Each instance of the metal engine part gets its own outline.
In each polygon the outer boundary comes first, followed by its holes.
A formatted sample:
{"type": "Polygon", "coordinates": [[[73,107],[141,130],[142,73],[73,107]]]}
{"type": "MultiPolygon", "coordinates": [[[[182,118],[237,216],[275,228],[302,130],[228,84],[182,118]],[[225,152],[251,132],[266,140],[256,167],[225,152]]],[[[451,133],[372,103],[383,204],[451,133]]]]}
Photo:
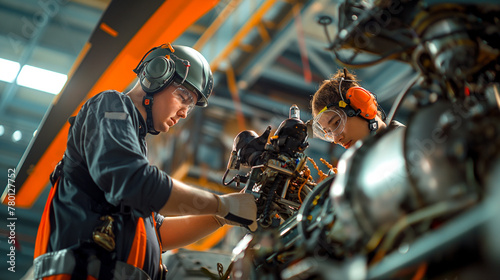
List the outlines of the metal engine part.
{"type": "Polygon", "coordinates": [[[446,10],[444,12],[430,13],[423,17],[415,26],[416,31],[425,43],[418,46],[413,55],[413,59],[422,72],[434,71],[423,65],[429,65],[426,61],[430,61],[436,72],[448,78],[463,78],[473,68],[474,64],[477,60],[477,53],[478,55],[477,44],[469,36],[465,27],[466,23],[465,14],[457,13],[452,14],[446,10]]]}
{"type": "Polygon", "coordinates": [[[401,217],[405,212],[400,206],[409,195],[409,181],[406,170],[403,152],[404,129],[397,129],[388,133],[376,141],[371,141],[346,151],[339,161],[337,177],[330,190],[330,196],[333,202],[333,207],[336,213],[337,220],[342,226],[345,233],[337,238],[343,240],[347,247],[358,246],[361,240],[365,240],[384,224],[391,223],[401,217]]]}
{"type": "Polygon", "coordinates": [[[495,239],[500,223],[498,215],[500,148],[500,59],[500,5],[495,1],[393,1],[368,1],[346,0],[339,7],[338,34],[328,47],[345,66],[369,66],[392,58],[411,65],[418,75],[397,98],[387,124],[405,101],[412,104],[408,127],[382,131],[345,151],[337,165],[338,172],[330,186],[306,184],[310,189],[305,198],[300,194],[286,197],[290,192],[290,186],[305,182],[298,165],[305,156],[302,149],[299,153],[285,153],[286,149],[279,149],[276,138],[268,144],[252,145],[252,141],[232,153],[236,159],[231,166],[235,166],[246,158],[253,171],[246,178],[247,190],[256,196],[262,220],[267,224],[244,244],[243,252],[256,252],[258,247],[268,249],[245,260],[253,265],[254,279],[422,279],[461,279],[459,272],[464,271],[472,279],[497,279],[499,270],[495,268],[500,256],[500,243],[495,239]],[[284,214],[285,219],[278,228],[265,221],[268,212],[284,214]],[[301,197],[305,202],[296,207],[284,200],[297,201],[301,197]]]}
{"type": "Polygon", "coordinates": [[[236,136],[233,145],[233,149],[223,181],[226,186],[235,181],[238,185],[241,182],[245,183],[245,192],[253,194],[256,198],[258,223],[263,228],[271,227],[276,228],[284,221],[296,213],[306,196],[316,184],[313,180],[306,165],[307,157],[304,152],[308,145],[307,138],[307,127],[300,119],[300,112],[298,106],[294,105],[290,108],[290,117],[282,122],[274,134],[270,136],[271,126],[259,136],[253,131],[243,131],[236,136]],[[230,170],[239,170],[241,166],[251,167],[250,172],[245,176],[236,175],[230,182],[226,183],[225,178],[230,170]]]}
{"type": "MultiPolygon", "coordinates": [[[[386,231],[405,216],[422,209],[445,202],[463,202],[468,207],[482,196],[481,180],[475,175],[479,172],[474,166],[489,166],[487,162],[489,157],[477,148],[492,135],[496,135],[492,140],[498,143],[500,132],[500,119],[494,114],[486,118],[474,118],[473,114],[475,107],[459,110],[444,102],[438,102],[416,112],[409,122],[407,129],[397,129],[370,139],[356,149],[347,150],[339,162],[337,178],[331,187],[330,194],[338,220],[344,228],[347,246],[356,251],[363,247],[373,235],[386,231]]],[[[443,211],[442,216],[454,213],[443,211]]],[[[428,221],[437,217],[430,215],[428,221]]]]}

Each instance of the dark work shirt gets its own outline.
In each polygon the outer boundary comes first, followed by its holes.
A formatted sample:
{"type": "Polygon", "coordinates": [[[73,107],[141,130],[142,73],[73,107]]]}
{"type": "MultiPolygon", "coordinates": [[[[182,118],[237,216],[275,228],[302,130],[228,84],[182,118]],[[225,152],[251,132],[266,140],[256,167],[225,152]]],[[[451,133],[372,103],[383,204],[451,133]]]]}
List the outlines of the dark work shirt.
{"type": "Polygon", "coordinates": [[[82,106],[69,131],[67,147],[64,157],[63,174],[59,182],[57,192],[52,202],[51,221],[51,235],[48,247],[48,252],[67,248],[84,241],[92,240],[92,231],[103,222],[98,219],[105,214],[120,212],[115,215],[115,236],[117,260],[126,262],[135,233],[135,226],[138,218],[143,217],[147,235],[147,243],[144,270],[154,279],[159,278],[160,247],[153,223],[153,219],[161,223],[163,217],[157,213],[169,198],[172,182],[170,177],[164,172],[149,164],[145,139],[146,133],[146,123],[129,97],[117,91],[105,91],[91,98],[82,106]]]}

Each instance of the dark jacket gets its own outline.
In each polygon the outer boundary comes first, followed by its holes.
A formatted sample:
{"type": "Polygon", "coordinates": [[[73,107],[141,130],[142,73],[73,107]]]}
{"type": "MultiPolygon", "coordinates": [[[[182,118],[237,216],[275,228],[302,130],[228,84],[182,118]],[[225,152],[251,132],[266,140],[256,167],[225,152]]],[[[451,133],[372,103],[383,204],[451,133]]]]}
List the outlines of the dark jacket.
{"type": "Polygon", "coordinates": [[[68,136],[67,148],[64,157],[63,173],[60,179],[56,194],[53,199],[50,217],[51,232],[47,252],[57,251],[73,246],[79,242],[91,240],[94,229],[103,222],[98,219],[103,215],[112,214],[115,219],[116,260],[126,262],[133,242],[138,218],[143,217],[147,236],[147,243],[143,270],[154,279],[158,278],[161,253],[160,244],[154,226],[154,218],[160,226],[164,217],[156,213],[168,200],[172,184],[171,179],[166,173],[151,165],[146,157],[147,151],[145,138],[146,134],[146,123],[129,97],[117,91],[105,91],[88,100],[73,121],[68,136]]]}

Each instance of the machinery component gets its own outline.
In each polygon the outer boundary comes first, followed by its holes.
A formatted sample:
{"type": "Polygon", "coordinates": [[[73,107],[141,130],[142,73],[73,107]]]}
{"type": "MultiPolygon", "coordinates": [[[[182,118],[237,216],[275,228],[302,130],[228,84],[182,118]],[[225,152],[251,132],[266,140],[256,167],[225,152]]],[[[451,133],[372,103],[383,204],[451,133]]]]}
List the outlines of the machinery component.
{"type": "Polygon", "coordinates": [[[409,180],[407,176],[403,151],[403,143],[404,129],[397,129],[386,134],[377,141],[371,141],[363,144],[360,148],[347,150],[339,161],[337,178],[333,183],[330,193],[337,216],[338,221],[347,233],[336,238],[343,241],[346,249],[357,251],[362,240],[366,241],[378,228],[386,223],[395,221],[405,213],[400,206],[408,196],[409,180]]]}
{"type": "Polygon", "coordinates": [[[413,60],[418,68],[423,72],[435,72],[449,79],[463,79],[473,67],[477,60],[478,50],[476,42],[468,35],[466,26],[467,22],[465,13],[452,13],[448,9],[443,12],[429,13],[424,16],[418,22],[414,23],[416,31],[425,43],[418,45],[416,49],[413,53],[413,60]]]}
{"type": "Polygon", "coordinates": [[[328,194],[336,176],[332,175],[319,183],[308,196],[299,210],[296,218],[297,222],[297,234],[305,240],[302,244],[306,251],[313,254],[331,257],[332,258],[342,258],[345,252],[338,242],[330,237],[331,230],[333,230],[336,220],[336,214],[332,206],[331,198],[328,194]]]}
{"type": "Polygon", "coordinates": [[[269,137],[271,128],[269,127],[259,136],[253,131],[243,131],[236,136],[226,172],[222,181],[226,186],[235,181],[239,184],[246,181],[245,192],[255,195],[258,209],[258,222],[261,227],[278,227],[282,221],[292,216],[299,208],[303,200],[315,184],[311,178],[306,163],[307,158],[303,151],[308,147],[307,137],[307,127],[300,119],[300,112],[298,106],[294,105],[290,108],[290,117],[282,122],[273,136],[269,137]],[[224,182],[229,170],[239,170],[241,166],[251,167],[251,171],[245,176],[236,175],[230,182],[224,182]]]}
{"type": "MultiPolygon", "coordinates": [[[[493,61],[499,56],[496,32],[495,19],[499,9],[496,1],[481,1],[480,5],[457,3],[450,2],[445,4],[435,3],[437,1],[379,1],[375,4],[370,1],[363,1],[347,0],[339,6],[338,34],[334,40],[330,42],[329,48],[335,55],[337,60],[345,65],[354,66],[369,66],[390,59],[395,59],[411,64],[425,75],[440,75],[436,78],[444,76],[448,79],[457,82],[493,61]]],[[[322,19],[321,25],[326,25],[329,21],[322,19]]],[[[331,37],[325,29],[327,38],[331,37]]]]}
{"type": "Polygon", "coordinates": [[[500,261],[500,240],[498,240],[497,235],[500,229],[500,217],[498,214],[500,211],[500,204],[498,204],[500,197],[500,189],[498,185],[500,181],[500,157],[494,161],[493,170],[486,180],[487,185],[486,196],[487,215],[483,215],[487,221],[485,229],[485,257],[488,261],[489,265],[493,267],[495,275],[499,275],[500,271],[496,264],[500,261]]]}
{"type": "MultiPolygon", "coordinates": [[[[346,234],[344,242],[345,248],[354,252],[375,250],[383,235],[386,241],[388,233],[401,222],[408,231],[406,242],[410,242],[420,234],[432,229],[432,223],[438,220],[444,220],[477,203],[482,195],[481,179],[475,176],[482,171],[473,166],[489,166],[490,159],[499,152],[489,155],[478,149],[491,132],[486,132],[485,126],[498,132],[499,126],[491,127],[492,122],[498,121],[498,113],[490,113],[478,119],[472,118],[473,106],[467,110],[456,111],[446,102],[437,102],[431,106],[418,110],[411,119],[406,130],[402,129],[393,130],[369,140],[357,149],[349,149],[339,161],[337,178],[333,184],[330,193],[338,220],[346,234]]],[[[499,138],[498,134],[489,144],[498,145],[499,138]]],[[[402,228],[397,233],[402,234],[402,228]]],[[[387,250],[395,248],[383,248],[387,250]]]]}
{"type": "MultiPolygon", "coordinates": [[[[323,230],[332,227],[334,215],[330,212],[330,208],[324,206],[329,204],[330,199],[328,193],[332,182],[336,176],[331,176],[326,179],[319,182],[317,186],[312,190],[304,201],[297,213],[288,219],[277,228],[264,228],[252,235],[248,235],[242,239],[233,251],[234,257],[233,256],[232,276],[240,275],[235,279],[282,279],[279,275],[286,280],[292,272],[286,272],[291,263],[306,256],[310,253],[316,256],[329,254],[334,255],[333,248],[329,245],[323,230]],[[317,245],[318,236],[322,238],[324,248],[318,248],[317,245]],[[251,262],[257,264],[257,267],[252,268],[251,262]]],[[[289,279],[303,279],[305,278],[291,278],[289,279]]]]}
{"type": "MultiPolygon", "coordinates": [[[[411,65],[421,75],[410,83],[390,114],[391,120],[404,99],[411,96],[414,101],[407,128],[382,131],[345,151],[337,165],[337,176],[315,186],[307,181],[301,162],[307,157],[303,154],[304,138],[300,122],[286,120],[267,144],[269,129],[261,136],[248,132],[241,135],[241,144],[236,144],[228,168],[239,168],[240,162],[253,168],[246,178],[246,191],[255,194],[259,208],[261,230],[241,244],[244,258],[238,259],[240,265],[247,264],[246,271],[252,271],[251,279],[410,279],[424,276],[429,279],[460,278],[460,272],[477,279],[497,278],[498,269],[494,268],[499,258],[499,244],[495,239],[495,230],[499,228],[497,200],[499,191],[498,175],[500,154],[500,99],[498,78],[500,50],[500,5],[493,1],[455,1],[445,4],[435,1],[363,1],[347,0],[340,6],[339,32],[329,47],[343,64],[360,66],[372,64],[387,59],[396,59],[411,65]],[[298,181],[310,187],[305,196],[292,188],[298,181]],[[340,56],[339,51],[353,49],[351,57],[340,56]],[[364,63],[356,63],[358,57],[376,58],[364,63]],[[274,214],[280,215],[281,223],[273,223],[274,214]],[[255,254],[257,248],[268,248],[255,254]]],[[[323,29],[330,20],[323,18],[319,21],[323,29]]]]}
{"type": "Polygon", "coordinates": [[[468,184],[466,168],[467,139],[465,123],[458,124],[456,119],[466,116],[460,116],[453,112],[451,105],[443,102],[438,102],[432,106],[420,109],[412,118],[408,126],[405,147],[405,155],[411,177],[423,205],[427,205],[458,197],[467,193],[474,193],[475,184],[468,184]],[[415,123],[425,123],[434,122],[438,120],[437,125],[411,125],[415,123]]]}
{"type": "Polygon", "coordinates": [[[174,279],[197,280],[202,279],[222,279],[224,272],[229,269],[231,261],[231,256],[232,255],[218,252],[193,251],[182,248],[175,254],[168,254],[164,255],[163,260],[164,265],[168,268],[168,279],[174,279]]]}

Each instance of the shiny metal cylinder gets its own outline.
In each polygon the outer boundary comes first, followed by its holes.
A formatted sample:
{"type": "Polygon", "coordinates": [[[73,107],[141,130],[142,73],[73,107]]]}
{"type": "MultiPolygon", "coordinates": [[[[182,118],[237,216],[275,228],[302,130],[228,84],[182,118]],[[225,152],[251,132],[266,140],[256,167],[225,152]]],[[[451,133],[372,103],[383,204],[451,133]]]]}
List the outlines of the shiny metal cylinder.
{"type": "MultiPolygon", "coordinates": [[[[334,210],[337,214],[337,220],[342,228],[342,238],[348,248],[356,250],[375,233],[388,229],[407,215],[423,208],[447,201],[457,201],[471,195],[477,195],[481,188],[474,173],[483,174],[484,170],[474,170],[474,166],[488,166],[488,157],[498,156],[498,152],[491,148],[477,149],[478,145],[496,145],[498,139],[488,125],[496,122],[487,122],[473,114],[473,107],[466,109],[462,106],[442,101],[438,101],[432,105],[422,108],[413,114],[406,129],[398,129],[381,133],[346,151],[339,161],[337,179],[333,182],[330,192],[334,210]],[[483,139],[490,139],[491,143],[484,142],[483,139]],[[488,138],[484,138],[488,133],[493,135],[488,138]],[[484,154],[489,151],[492,155],[484,154]]],[[[500,183],[495,182],[496,187],[500,187],[500,183]]]]}
{"type": "Polygon", "coordinates": [[[294,104],[290,107],[289,112],[289,118],[301,119],[300,118],[300,111],[299,107],[295,104],[294,104]]]}
{"type": "Polygon", "coordinates": [[[466,123],[468,118],[465,111],[460,111],[459,107],[454,107],[448,103],[438,102],[430,106],[420,109],[409,121],[406,134],[405,155],[409,173],[416,188],[422,204],[427,205],[461,196],[466,193],[470,187],[467,184],[465,160],[467,156],[466,123]]]}
{"type": "Polygon", "coordinates": [[[429,27],[426,31],[423,38],[426,42],[426,48],[433,59],[434,67],[442,74],[448,77],[464,76],[473,65],[476,59],[477,51],[476,43],[469,37],[460,18],[447,18],[436,22],[429,27]]]}
{"type": "Polygon", "coordinates": [[[339,162],[337,177],[330,190],[330,194],[337,217],[343,228],[347,240],[345,240],[347,246],[354,246],[359,241],[370,236],[381,226],[392,224],[405,214],[405,210],[400,206],[410,196],[410,182],[407,174],[403,150],[403,145],[405,129],[395,129],[376,139],[371,139],[356,149],[350,149],[344,153],[339,162]]]}

